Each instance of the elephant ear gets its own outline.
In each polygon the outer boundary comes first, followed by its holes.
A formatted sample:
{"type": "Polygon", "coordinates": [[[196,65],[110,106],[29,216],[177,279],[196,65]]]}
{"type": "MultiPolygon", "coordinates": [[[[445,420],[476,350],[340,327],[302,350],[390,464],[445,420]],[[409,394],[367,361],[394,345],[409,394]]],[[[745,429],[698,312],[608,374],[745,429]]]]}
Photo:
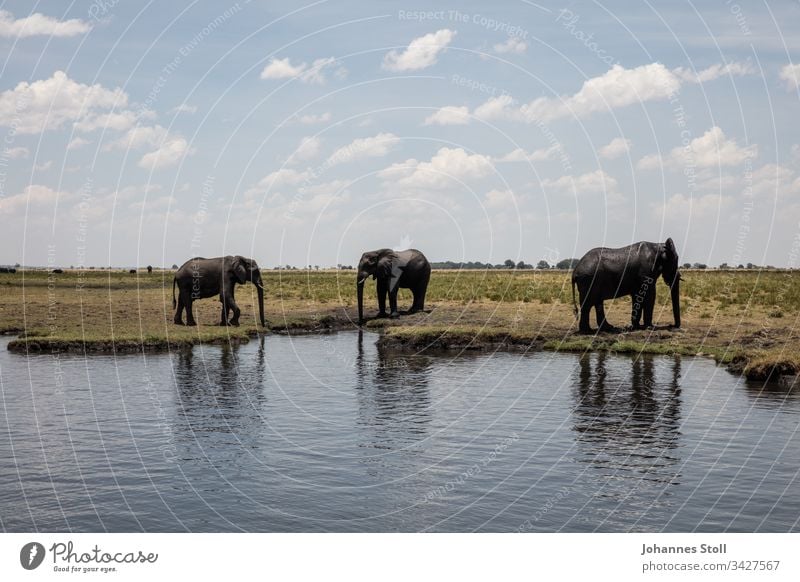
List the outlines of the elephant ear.
{"type": "Polygon", "coordinates": [[[392,274],[392,270],[394,254],[393,253],[389,253],[384,255],[379,259],[377,264],[376,275],[380,275],[382,278],[386,279],[390,278],[392,274]]]}
{"type": "Polygon", "coordinates": [[[664,245],[668,260],[673,259],[677,261],[677,251],[674,244],[673,240],[670,238],[668,238],[664,245]]]}
{"type": "Polygon", "coordinates": [[[247,268],[244,260],[242,257],[236,256],[234,260],[231,265],[231,271],[235,280],[240,284],[244,284],[247,280],[247,268]]]}

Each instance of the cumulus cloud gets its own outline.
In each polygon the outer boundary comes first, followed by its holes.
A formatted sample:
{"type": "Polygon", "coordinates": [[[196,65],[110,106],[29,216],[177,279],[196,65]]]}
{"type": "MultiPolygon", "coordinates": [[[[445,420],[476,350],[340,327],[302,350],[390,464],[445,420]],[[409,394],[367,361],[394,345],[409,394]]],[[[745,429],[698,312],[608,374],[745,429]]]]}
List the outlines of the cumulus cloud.
{"type": "Polygon", "coordinates": [[[125,108],[128,103],[128,96],[120,89],[108,89],[99,84],[91,85],[82,84],[71,79],[63,71],[56,71],[51,78],[37,81],[31,83],[21,82],[14,88],[0,93],[0,125],[7,126],[16,125],[17,132],[23,134],[34,134],[63,127],[68,122],[75,122],[76,128],[82,131],[88,131],[112,122],[115,129],[125,124],[129,127],[137,116],[132,112],[115,113],[110,110],[125,108]]]}
{"type": "Polygon", "coordinates": [[[756,73],[755,67],[749,61],[741,62],[733,62],[722,64],[715,64],[707,68],[700,71],[696,71],[681,67],[674,70],[675,73],[681,80],[692,83],[701,83],[710,81],[725,76],[742,76],[756,73]]]}
{"type": "Polygon", "coordinates": [[[272,58],[262,71],[260,75],[261,79],[286,79],[295,78],[305,83],[314,84],[323,84],[327,81],[326,74],[332,70],[336,76],[341,78],[346,74],[346,70],[338,64],[336,57],[329,57],[316,59],[310,65],[305,62],[302,62],[296,65],[292,65],[289,57],[282,59],[272,58]]]}
{"type": "Polygon", "coordinates": [[[776,164],[766,164],[752,172],[751,179],[751,188],[754,195],[761,196],[769,199],[777,197],[782,198],[793,196],[800,193],[800,177],[796,177],[795,173],[792,169],[776,164]]]}
{"type": "Polygon", "coordinates": [[[794,92],[800,88],[800,64],[787,64],[780,69],[779,77],[784,83],[787,89],[794,92]]]}
{"type": "Polygon", "coordinates": [[[514,206],[515,200],[513,192],[507,189],[503,190],[494,189],[486,193],[484,203],[487,207],[492,208],[506,209],[514,206]]]}
{"type": "Polygon", "coordinates": [[[453,185],[454,181],[486,177],[494,170],[490,157],[479,154],[470,154],[461,148],[452,148],[442,147],[428,162],[419,162],[415,160],[407,160],[402,166],[394,165],[384,170],[380,175],[385,179],[392,175],[399,176],[401,171],[408,174],[397,182],[401,187],[438,189],[453,185]]]}
{"type": "Polygon", "coordinates": [[[162,142],[156,150],[148,153],[143,156],[138,163],[139,167],[153,171],[169,167],[178,163],[188,154],[192,153],[185,138],[178,136],[170,136],[162,142]]]}
{"type": "Polygon", "coordinates": [[[308,114],[298,117],[298,120],[301,124],[308,125],[323,123],[325,123],[331,120],[332,116],[330,112],[325,112],[321,114],[308,114]]]}
{"type": "Polygon", "coordinates": [[[314,136],[309,136],[301,139],[300,143],[295,151],[289,157],[288,163],[296,163],[312,159],[318,155],[321,147],[321,139],[314,136]]]}
{"type": "Polygon", "coordinates": [[[493,47],[494,51],[499,54],[523,54],[527,49],[527,43],[519,38],[511,35],[506,42],[495,44],[493,47]]]}
{"type": "Polygon", "coordinates": [[[29,157],[30,153],[29,149],[25,147],[15,147],[4,149],[3,153],[0,157],[4,157],[7,159],[26,159],[29,157]]]}
{"type": "Polygon", "coordinates": [[[560,177],[556,179],[546,179],[542,181],[543,188],[552,189],[567,194],[594,194],[599,193],[616,194],[618,191],[618,184],[617,180],[602,170],[599,169],[592,172],[586,173],[576,176],[569,175],[560,177]]]}
{"type": "Polygon", "coordinates": [[[424,69],[436,64],[439,53],[451,43],[456,34],[452,29],[442,29],[412,40],[406,49],[402,53],[394,50],[386,54],[383,60],[382,68],[389,71],[395,72],[412,71],[424,69]]]}
{"type": "Polygon", "coordinates": [[[727,138],[721,128],[714,126],[701,136],[690,141],[687,147],[675,147],[663,159],[657,155],[653,154],[644,157],[638,162],[637,167],[642,170],[663,168],[678,169],[687,165],[691,165],[701,168],[711,168],[719,166],[734,166],[756,156],[758,152],[757,145],[743,147],[739,146],[735,140],[727,138]]]}
{"type": "Polygon", "coordinates": [[[140,167],[150,170],[162,169],[176,164],[186,155],[194,152],[189,148],[187,140],[179,135],[171,133],[165,128],[159,125],[147,126],[138,125],[127,130],[124,135],[104,146],[103,151],[111,151],[117,149],[129,150],[144,149],[154,150],[142,156],[138,163],[140,167]]]}
{"type": "Polygon", "coordinates": [[[176,114],[182,113],[193,114],[197,112],[197,107],[195,106],[183,103],[175,107],[170,110],[169,113],[176,114]]]}
{"type": "Polygon", "coordinates": [[[708,194],[692,197],[679,193],[673,195],[663,203],[655,205],[654,210],[655,216],[669,221],[685,223],[690,220],[694,221],[711,218],[718,215],[726,208],[730,206],[731,201],[730,197],[714,194],[708,194]]]}
{"type": "Polygon", "coordinates": [[[528,152],[521,148],[518,148],[499,158],[494,159],[498,162],[532,162],[549,160],[557,158],[561,150],[561,144],[555,144],[549,147],[537,149],[532,152],[528,152]]]}
{"type": "Polygon", "coordinates": [[[547,122],[566,117],[585,118],[595,113],[621,108],[635,104],[668,99],[678,92],[683,83],[709,81],[725,75],[742,75],[754,72],[750,63],[734,62],[722,65],[714,65],[697,73],[680,68],[672,71],[659,62],[628,69],[617,64],[602,75],[586,80],[578,92],[558,97],[540,97],[522,105],[509,95],[493,96],[474,109],[474,116],[484,120],[504,120],[528,123],[547,122]]]}
{"type": "Polygon", "coordinates": [[[614,139],[606,145],[597,150],[600,157],[606,159],[614,159],[629,152],[631,144],[631,140],[619,137],[614,139]]]}
{"type": "Polygon", "coordinates": [[[67,146],[67,150],[72,150],[80,148],[90,143],[89,141],[78,136],[74,138],[69,142],[67,146]]]}
{"type": "Polygon", "coordinates": [[[39,13],[35,13],[23,18],[15,19],[12,13],[0,9],[0,37],[13,37],[22,38],[36,36],[69,37],[76,36],[88,32],[91,28],[90,24],[79,19],[73,19],[62,21],[39,13]]]}
{"type": "Polygon", "coordinates": [[[327,163],[330,165],[373,157],[382,157],[389,153],[399,142],[400,138],[393,134],[385,131],[374,136],[365,138],[359,138],[354,140],[349,144],[338,149],[328,158],[327,163]]]}
{"type": "Polygon", "coordinates": [[[25,187],[22,193],[0,198],[0,215],[13,215],[22,211],[29,206],[42,208],[44,206],[54,205],[59,198],[60,193],[52,188],[42,185],[30,185],[25,187]]]}
{"type": "Polygon", "coordinates": [[[426,118],[423,125],[466,125],[469,121],[469,110],[467,106],[445,106],[426,118]]]}

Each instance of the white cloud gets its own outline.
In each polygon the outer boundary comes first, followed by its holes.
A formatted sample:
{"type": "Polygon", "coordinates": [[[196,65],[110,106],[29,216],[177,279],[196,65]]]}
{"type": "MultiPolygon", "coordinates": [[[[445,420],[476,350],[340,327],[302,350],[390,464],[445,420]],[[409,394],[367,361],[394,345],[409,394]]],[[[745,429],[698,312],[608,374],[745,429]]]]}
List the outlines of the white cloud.
{"type": "Polygon", "coordinates": [[[514,54],[523,54],[527,49],[527,43],[515,36],[511,36],[503,43],[495,44],[493,48],[496,53],[503,54],[511,53],[514,54]]]}
{"type": "Polygon", "coordinates": [[[685,223],[690,220],[694,222],[703,219],[709,219],[721,214],[723,210],[729,206],[731,202],[730,198],[719,194],[709,194],[692,197],[688,197],[683,194],[679,193],[673,195],[663,203],[655,206],[654,211],[656,218],[662,218],[669,221],[685,223]]]}
{"type": "Polygon", "coordinates": [[[299,117],[298,120],[301,124],[310,125],[312,124],[325,123],[331,120],[332,116],[330,112],[325,112],[321,114],[307,114],[299,117]]]}
{"type": "Polygon", "coordinates": [[[389,153],[399,142],[400,138],[391,133],[383,132],[374,136],[365,138],[359,138],[354,140],[349,144],[338,149],[328,158],[327,163],[330,165],[372,157],[382,157],[389,153]]]}
{"type": "Polygon", "coordinates": [[[22,193],[0,198],[0,214],[7,215],[11,215],[19,213],[25,209],[28,205],[33,206],[40,207],[53,204],[59,199],[60,193],[46,186],[40,185],[30,185],[25,187],[22,193]]]}
{"type": "Polygon", "coordinates": [[[566,117],[585,118],[594,113],[628,106],[633,104],[667,99],[678,91],[683,81],[680,77],[660,63],[654,63],[630,69],[626,69],[619,65],[615,65],[603,75],[588,79],[577,93],[563,96],[559,98],[541,97],[520,106],[515,99],[508,95],[492,97],[475,109],[474,116],[484,120],[506,120],[527,122],[550,121],[566,117]]]}
{"type": "Polygon", "coordinates": [[[629,152],[631,144],[631,140],[619,137],[614,139],[606,145],[600,148],[598,151],[600,157],[606,159],[614,159],[629,152]]]}
{"type": "Polygon", "coordinates": [[[469,121],[469,110],[467,106],[445,106],[426,118],[423,125],[466,125],[469,121]]]}
{"type": "MultiPolygon", "coordinates": [[[[325,73],[325,69],[332,69],[337,63],[336,58],[332,57],[321,58],[317,59],[309,66],[305,61],[296,65],[292,65],[288,57],[283,59],[278,59],[272,58],[262,71],[261,76],[262,79],[280,79],[295,78],[303,82],[311,84],[324,84],[326,80],[325,73]]],[[[334,74],[340,78],[346,75],[346,70],[340,66],[336,66],[334,74]]]]}
{"type": "Polygon", "coordinates": [[[394,181],[407,176],[411,174],[420,162],[414,158],[410,158],[404,162],[396,163],[376,173],[378,177],[386,181],[394,181]]]}
{"type": "Polygon", "coordinates": [[[418,38],[414,38],[402,54],[395,50],[391,51],[385,55],[382,65],[383,69],[394,72],[411,71],[424,69],[436,64],[440,52],[448,46],[457,33],[449,29],[442,29],[418,38]]]}
{"type": "Polygon", "coordinates": [[[139,149],[145,147],[159,147],[168,135],[168,131],[163,127],[159,125],[153,126],[136,126],[131,128],[122,136],[116,140],[103,147],[106,152],[115,149],[139,149]]]}
{"type": "Polygon", "coordinates": [[[67,146],[67,150],[72,150],[80,148],[90,143],[89,141],[78,136],[74,138],[69,142],[67,146]]]}
{"type": "Polygon", "coordinates": [[[688,147],[676,147],[662,160],[658,155],[652,154],[644,157],[638,162],[637,167],[642,170],[662,168],[678,169],[690,164],[700,168],[712,168],[720,166],[734,166],[756,156],[758,152],[757,145],[740,147],[735,140],[727,138],[722,130],[715,125],[700,137],[691,140],[688,147]]]}
{"type": "Polygon", "coordinates": [[[192,153],[185,138],[177,136],[171,136],[164,141],[155,151],[145,154],[138,163],[139,167],[149,170],[156,170],[161,169],[175,165],[183,159],[185,155],[192,153]]]}
{"type": "Polygon", "coordinates": [[[484,120],[520,118],[519,111],[514,108],[517,102],[509,95],[501,95],[501,96],[489,98],[486,102],[475,109],[475,116],[484,120]]]}
{"type": "Polygon", "coordinates": [[[503,156],[494,160],[498,162],[533,162],[554,159],[558,156],[561,151],[561,144],[555,144],[549,147],[538,149],[532,152],[526,152],[523,148],[518,148],[503,156]]]}
{"type": "Polygon", "coordinates": [[[15,147],[11,148],[4,149],[3,153],[0,158],[4,157],[7,159],[27,159],[30,153],[29,149],[25,147],[15,147]]]}
{"type": "MultiPolygon", "coordinates": [[[[407,176],[396,182],[403,187],[438,189],[453,185],[453,180],[462,181],[468,179],[480,178],[489,175],[493,170],[491,158],[480,154],[469,154],[461,148],[451,148],[443,147],[433,156],[429,162],[417,162],[413,167],[413,171],[407,176]]],[[[387,171],[391,172],[392,167],[385,169],[383,174],[384,178],[387,171]]],[[[395,164],[394,169],[399,170],[395,164]]]]}
{"type": "Polygon", "coordinates": [[[44,171],[49,170],[52,166],[53,162],[50,160],[39,164],[35,164],[34,166],[34,170],[39,171],[44,171]]]}
{"type": "Polygon", "coordinates": [[[184,113],[193,114],[197,112],[197,107],[195,106],[183,103],[175,107],[168,112],[174,114],[180,113],[184,113]]]}
{"type": "Polygon", "coordinates": [[[789,168],[775,164],[766,164],[752,172],[751,178],[752,182],[751,188],[753,194],[772,199],[776,197],[786,197],[800,193],[800,177],[796,178],[793,170],[789,168]]]}
{"type": "Polygon", "coordinates": [[[321,147],[321,139],[315,136],[303,137],[300,143],[295,151],[289,157],[288,163],[296,163],[312,159],[318,155],[321,147]]]}
{"type": "Polygon", "coordinates": [[[91,28],[90,24],[78,19],[73,19],[62,21],[39,13],[35,13],[23,18],[15,19],[12,13],[0,9],[0,37],[15,37],[22,38],[43,35],[55,37],[67,37],[76,36],[88,32],[91,28]]]}
{"type": "Polygon", "coordinates": [[[510,190],[503,190],[493,189],[486,194],[485,199],[485,205],[490,208],[495,208],[506,209],[514,206],[515,202],[514,193],[510,190]]]}
{"type": "Polygon", "coordinates": [[[153,112],[146,111],[138,113],[130,110],[123,110],[113,112],[93,114],[87,116],[74,124],[76,130],[84,132],[90,132],[99,129],[109,129],[119,131],[124,131],[134,126],[141,119],[155,118],[153,112]]]}
{"type": "Polygon", "coordinates": [[[710,81],[725,76],[742,76],[756,73],[756,70],[750,62],[733,62],[722,64],[715,64],[705,69],[696,72],[687,68],[679,67],[673,71],[681,80],[692,83],[701,83],[710,81]]]}
{"type": "Polygon", "coordinates": [[[296,186],[311,180],[312,176],[309,171],[299,171],[289,168],[282,168],[268,174],[252,187],[245,191],[244,195],[245,199],[252,199],[269,191],[274,195],[276,190],[283,186],[296,186]]]}
{"type": "Polygon", "coordinates": [[[79,83],[71,79],[62,71],[56,71],[51,78],[30,83],[21,82],[13,89],[0,93],[0,125],[7,126],[16,125],[17,132],[23,134],[34,134],[47,130],[58,129],[68,122],[76,122],[76,128],[86,132],[99,126],[96,121],[103,115],[122,115],[107,113],[111,109],[126,107],[128,100],[127,95],[119,88],[109,90],[98,84],[90,86],[79,83]]]}
{"type": "Polygon", "coordinates": [[[794,91],[800,89],[800,64],[787,64],[780,69],[779,78],[785,83],[787,90],[794,91]]]}
{"type": "Polygon", "coordinates": [[[556,180],[548,179],[542,180],[542,186],[547,189],[553,189],[562,193],[579,195],[586,194],[606,193],[609,197],[618,195],[618,181],[601,169],[591,172],[576,176],[562,176],[556,180]]]}

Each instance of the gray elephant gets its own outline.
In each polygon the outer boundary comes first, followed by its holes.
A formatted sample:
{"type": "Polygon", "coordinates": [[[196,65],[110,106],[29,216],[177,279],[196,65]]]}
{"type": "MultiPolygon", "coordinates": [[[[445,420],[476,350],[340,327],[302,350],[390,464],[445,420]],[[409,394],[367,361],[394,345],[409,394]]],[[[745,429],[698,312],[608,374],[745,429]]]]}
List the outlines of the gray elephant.
{"type": "Polygon", "coordinates": [[[400,288],[410,289],[414,297],[410,313],[424,310],[425,297],[431,273],[430,263],[422,253],[415,249],[396,251],[389,249],[365,252],[359,262],[357,276],[357,294],[359,323],[363,322],[363,290],[366,279],[371,275],[377,282],[378,306],[379,310],[378,317],[386,317],[386,298],[388,293],[390,308],[390,317],[399,316],[397,305],[397,295],[400,288]]]}
{"type": "Polygon", "coordinates": [[[248,280],[256,286],[258,297],[259,318],[261,325],[265,327],[264,310],[264,287],[260,270],[255,260],[239,256],[208,258],[197,257],[189,260],[178,269],[173,280],[173,309],[177,308],[174,318],[174,324],[183,325],[182,312],[186,309],[187,319],[186,325],[192,326],[196,325],[192,310],[193,301],[218,295],[222,304],[220,325],[239,325],[240,310],[235,301],[234,294],[234,284],[245,284],[248,280]],[[175,286],[180,290],[177,303],[175,297],[175,286]],[[234,316],[228,321],[228,314],[231,310],[234,316]]]}
{"type": "Polygon", "coordinates": [[[679,284],[681,277],[678,268],[678,255],[672,239],[668,238],[665,243],[641,242],[621,248],[595,248],[586,253],[575,266],[572,277],[573,302],[576,316],[579,308],[575,302],[575,287],[577,286],[580,296],[580,319],[579,328],[582,333],[592,333],[589,323],[590,309],[595,308],[599,331],[619,331],[605,320],[604,300],[625,296],[632,296],[631,328],[639,329],[643,315],[645,327],[652,328],[654,306],[656,297],[656,282],[660,275],[670,288],[675,329],[681,326],[679,284]]]}

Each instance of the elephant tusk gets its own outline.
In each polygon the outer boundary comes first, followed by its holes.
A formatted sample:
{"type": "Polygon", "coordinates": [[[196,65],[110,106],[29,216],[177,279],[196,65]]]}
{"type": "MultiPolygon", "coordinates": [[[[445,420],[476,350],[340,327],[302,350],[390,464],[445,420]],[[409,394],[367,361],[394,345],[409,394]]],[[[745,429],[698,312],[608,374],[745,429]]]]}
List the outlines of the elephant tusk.
{"type": "Polygon", "coordinates": [[[367,279],[369,277],[365,277],[357,281],[357,285],[363,285],[367,279]]]}

